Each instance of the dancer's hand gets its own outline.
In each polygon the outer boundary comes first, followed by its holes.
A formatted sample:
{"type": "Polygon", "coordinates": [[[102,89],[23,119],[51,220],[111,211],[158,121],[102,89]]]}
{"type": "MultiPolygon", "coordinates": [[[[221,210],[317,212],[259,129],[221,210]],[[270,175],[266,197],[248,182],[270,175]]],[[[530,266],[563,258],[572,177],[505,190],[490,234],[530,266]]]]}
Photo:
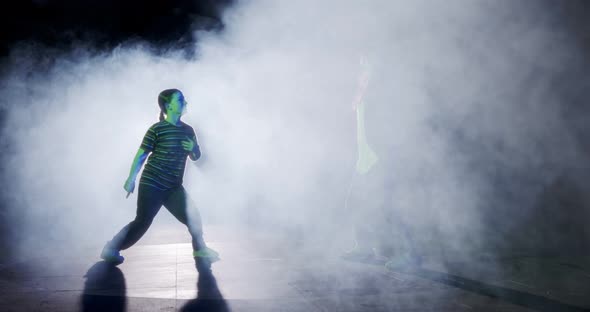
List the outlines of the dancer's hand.
{"type": "Polygon", "coordinates": [[[195,142],[188,137],[186,137],[186,141],[182,141],[183,148],[187,151],[192,152],[194,148],[195,144],[195,142]]]}
{"type": "Polygon", "coordinates": [[[127,199],[131,193],[133,193],[135,186],[135,179],[130,179],[128,178],[125,183],[124,186],[125,191],[127,191],[127,197],[126,195],[127,199]]]}

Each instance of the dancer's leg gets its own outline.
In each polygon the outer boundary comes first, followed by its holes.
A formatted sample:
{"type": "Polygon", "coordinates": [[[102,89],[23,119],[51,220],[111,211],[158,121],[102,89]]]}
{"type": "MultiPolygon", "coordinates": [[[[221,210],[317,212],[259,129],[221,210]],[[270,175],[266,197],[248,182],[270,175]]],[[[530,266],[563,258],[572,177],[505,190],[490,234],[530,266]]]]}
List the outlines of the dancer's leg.
{"type": "Polygon", "coordinates": [[[128,248],[137,242],[145,233],[151,224],[156,214],[157,214],[163,203],[163,192],[147,185],[140,184],[138,189],[137,210],[135,219],[123,228],[110,242],[110,247],[115,250],[123,250],[128,248]]]}
{"type": "Polygon", "coordinates": [[[207,246],[206,245],[203,239],[202,222],[198,211],[188,196],[184,188],[181,185],[180,187],[172,191],[170,195],[164,200],[164,205],[177,220],[186,225],[192,238],[193,251],[197,251],[201,250],[207,246]]]}
{"type": "Polygon", "coordinates": [[[370,193],[367,188],[369,186],[366,175],[360,175],[355,173],[351,181],[350,187],[345,202],[345,209],[351,220],[352,230],[354,245],[352,249],[343,254],[344,259],[354,259],[358,260],[363,259],[374,258],[375,255],[374,250],[375,245],[374,228],[374,222],[373,217],[370,212],[372,210],[373,203],[372,199],[367,197],[370,193]]]}

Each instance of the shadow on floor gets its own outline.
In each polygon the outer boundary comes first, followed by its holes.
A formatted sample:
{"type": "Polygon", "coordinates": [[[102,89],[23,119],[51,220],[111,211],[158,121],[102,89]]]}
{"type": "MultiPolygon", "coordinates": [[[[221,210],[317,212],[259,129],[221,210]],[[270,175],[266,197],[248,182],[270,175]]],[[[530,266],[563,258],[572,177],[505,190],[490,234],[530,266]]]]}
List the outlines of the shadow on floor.
{"type": "Polygon", "coordinates": [[[187,302],[179,311],[184,312],[229,312],[230,310],[217,285],[217,282],[213,274],[210,269],[210,264],[203,266],[202,262],[196,264],[199,274],[197,284],[197,298],[194,299],[187,302]]]}
{"type": "MultiPolygon", "coordinates": [[[[534,310],[542,312],[552,312],[556,311],[565,312],[590,312],[590,309],[580,307],[561,302],[545,297],[509,288],[488,284],[478,281],[451,274],[434,271],[414,266],[409,267],[400,267],[398,271],[408,274],[431,280],[440,283],[485,296],[497,299],[534,310]]],[[[365,260],[351,261],[354,262],[381,266],[385,265],[385,261],[373,260],[365,260]]]]}
{"type": "Polygon", "coordinates": [[[124,276],[120,269],[113,265],[103,261],[94,264],[87,272],[85,276],[86,280],[83,293],[81,297],[81,311],[86,312],[101,311],[118,312],[125,311],[127,302],[126,293],[126,285],[124,276]]]}
{"type": "Polygon", "coordinates": [[[488,284],[458,276],[419,268],[406,270],[404,272],[434,281],[478,294],[499,299],[517,305],[529,308],[533,310],[545,312],[563,311],[564,312],[575,312],[590,311],[590,309],[581,308],[544,297],[508,288],[488,284]]]}

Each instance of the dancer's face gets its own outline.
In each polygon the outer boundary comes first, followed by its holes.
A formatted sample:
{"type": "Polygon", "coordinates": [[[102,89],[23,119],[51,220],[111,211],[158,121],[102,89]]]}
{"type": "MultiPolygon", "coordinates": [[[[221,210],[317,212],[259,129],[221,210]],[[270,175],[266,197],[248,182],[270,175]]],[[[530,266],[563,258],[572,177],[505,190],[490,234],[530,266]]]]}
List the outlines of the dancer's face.
{"type": "Polygon", "coordinates": [[[186,111],[186,109],[187,103],[182,93],[176,92],[178,93],[174,93],[170,102],[167,106],[167,114],[172,114],[183,115],[186,111]]]}

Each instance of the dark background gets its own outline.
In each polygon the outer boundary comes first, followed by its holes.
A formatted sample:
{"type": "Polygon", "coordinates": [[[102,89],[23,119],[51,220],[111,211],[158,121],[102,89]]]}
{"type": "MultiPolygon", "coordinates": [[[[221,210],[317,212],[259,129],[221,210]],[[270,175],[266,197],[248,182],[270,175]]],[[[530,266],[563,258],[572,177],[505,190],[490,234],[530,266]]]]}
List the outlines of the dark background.
{"type": "Polygon", "coordinates": [[[13,0],[3,2],[0,18],[2,44],[0,48],[0,56],[5,57],[14,45],[26,42],[38,44],[40,48],[52,48],[67,49],[73,47],[73,44],[83,42],[96,49],[109,49],[128,41],[142,41],[157,49],[187,49],[194,40],[192,31],[198,29],[215,31],[223,28],[221,17],[223,10],[233,3],[233,0],[169,0],[147,1],[138,0],[120,1],[89,0],[85,1],[67,0],[48,0],[26,1],[13,0]]]}
{"type": "MultiPolygon", "coordinates": [[[[0,12],[0,23],[1,37],[0,56],[5,57],[15,44],[31,41],[47,47],[57,47],[65,49],[72,47],[72,43],[83,41],[97,48],[109,49],[128,40],[144,41],[155,47],[176,48],[186,48],[193,40],[192,29],[218,30],[223,29],[222,12],[238,0],[160,0],[154,1],[128,0],[124,1],[92,0],[81,1],[71,0],[41,0],[31,1],[11,0],[3,2],[0,12]]],[[[582,0],[554,1],[538,0],[539,5],[555,12],[579,39],[580,44],[590,49],[590,2],[582,0]]]]}

